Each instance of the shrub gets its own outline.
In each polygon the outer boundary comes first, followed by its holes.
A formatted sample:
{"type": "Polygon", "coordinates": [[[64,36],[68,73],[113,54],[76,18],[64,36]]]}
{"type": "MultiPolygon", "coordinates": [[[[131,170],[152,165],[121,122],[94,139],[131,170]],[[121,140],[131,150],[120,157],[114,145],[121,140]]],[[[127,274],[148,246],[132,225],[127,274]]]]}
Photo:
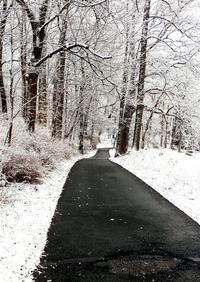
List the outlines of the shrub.
{"type": "Polygon", "coordinates": [[[34,183],[41,183],[41,167],[36,157],[28,155],[13,155],[8,160],[3,162],[2,167],[2,172],[6,178],[7,182],[24,182],[33,184],[34,183]]]}
{"type": "Polygon", "coordinates": [[[36,133],[30,134],[26,129],[26,125],[21,117],[17,117],[14,121],[12,144],[11,146],[7,146],[3,145],[5,140],[5,132],[7,132],[8,126],[8,121],[4,118],[2,122],[0,116],[0,182],[0,186],[4,187],[4,178],[1,182],[1,175],[5,176],[5,181],[12,182],[17,182],[40,183],[41,174],[45,174],[52,170],[57,162],[65,159],[69,159],[78,153],[77,141],[70,145],[68,140],[65,141],[52,138],[48,128],[40,127],[36,127],[36,133]]]}

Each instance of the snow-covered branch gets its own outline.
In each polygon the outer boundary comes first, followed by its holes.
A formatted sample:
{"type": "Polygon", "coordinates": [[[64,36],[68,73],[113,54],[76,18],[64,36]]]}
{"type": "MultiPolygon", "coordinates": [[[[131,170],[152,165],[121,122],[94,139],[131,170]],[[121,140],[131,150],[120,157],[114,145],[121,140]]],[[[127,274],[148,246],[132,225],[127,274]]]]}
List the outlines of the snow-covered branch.
{"type": "Polygon", "coordinates": [[[89,45],[82,43],[72,43],[74,44],[69,44],[58,48],[53,51],[42,58],[35,64],[35,67],[38,67],[48,59],[60,52],[63,51],[73,51],[73,49],[80,48],[81,48],[89,52],[93,55],[103,60],[107,59],[111,59],[113,57],[109,56],[104,56],[98,53],[92,49],[89,45]]]}

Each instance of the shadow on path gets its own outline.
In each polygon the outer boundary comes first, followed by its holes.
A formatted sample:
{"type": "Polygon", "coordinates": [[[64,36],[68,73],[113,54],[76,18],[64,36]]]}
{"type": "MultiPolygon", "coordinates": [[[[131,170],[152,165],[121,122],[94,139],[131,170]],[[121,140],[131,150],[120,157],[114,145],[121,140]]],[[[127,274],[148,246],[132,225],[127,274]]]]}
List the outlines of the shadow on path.
{"type": "Polygon", "coordinates": [[[66,182],[48,233],[48,242],[45,248],[44,255],[41,259],[40,265],[34,274],[35,281],[94,281],[171,281],[200,282],[200,226],[150,187],[128,171],[109,161],[109,149],[100,149],[94,158],[78,161],[72,169],[66,182]]]}

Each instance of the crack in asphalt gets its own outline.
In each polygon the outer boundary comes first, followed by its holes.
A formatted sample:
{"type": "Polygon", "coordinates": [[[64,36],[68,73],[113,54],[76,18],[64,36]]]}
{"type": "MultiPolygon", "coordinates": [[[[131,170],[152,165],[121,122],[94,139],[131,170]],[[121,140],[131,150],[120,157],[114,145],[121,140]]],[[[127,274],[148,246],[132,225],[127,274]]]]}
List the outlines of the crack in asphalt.
{"type": "Polygon", "coordinates": [[[164,259],[178,260],[182,262],[187,262],[191,263],[198,264],[200,265],[200,258],[198,257],[186,257],[168,252],[163,250],[158,249],[156,250],[150,250],[130,251],[124,251],[118,250],[115,254],[111,254],[104,257],[84,257],[70,258],[54,261],[56,262],[44,262],[44,266],[46,267],[50,266],[67,265],[73,265],[78,264],[78,265],[86,263],[95,264],[101,262],[106,262],[118,259],[129,258],[133,260],[137,260],[137,259],[145,256],[149,256],[152,260],[157,258],[164,259]]]}

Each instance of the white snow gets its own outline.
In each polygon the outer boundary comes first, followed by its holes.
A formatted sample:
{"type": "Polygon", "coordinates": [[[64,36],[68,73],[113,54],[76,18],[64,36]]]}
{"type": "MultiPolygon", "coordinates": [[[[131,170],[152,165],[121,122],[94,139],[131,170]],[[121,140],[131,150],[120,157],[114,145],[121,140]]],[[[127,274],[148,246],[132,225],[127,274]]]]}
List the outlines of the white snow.
{"type": "Polygon", "coordinates": [[[117,150],[113,149],[110,149],[109,152],[111,158],[114,158],[115,156],[115,151],[117,150]]]}
{"type": "MultiPolygon", "coordinates": [[[[22,281],[27,282],[32,281],[31,273],[35,268],[38,263],[46,242],[48,229],[55,211],[56,205],[67,177],[67,175],[74,163],[82,157],[79,156],[72,159],[58,163],[56,169],[52,171],[49,175],[45,177],[43,184],[39,185],[17,184],[13,184],[9,187],[0,187],[2,201],[0,204],[0,282],[15,282],[22,281]]],[[[125,156],[114,158],[114,150],[109,150],[112,156],[111,160],[121,165],[136,175],[147,183],[200,224],[200,154],[196,153],[191,156],[166,149],[161,150],[155,149],[150,149],[137,152],[133,151],[125,156]]],[[[106,141],[98,147],[105,147],[110,144],[106,141]]],[[[85,157],[91,157],[95,152],[82,156],[85,157]]]]}
{"type": "Polygon", "coordinates": [[[148,184],[162,195],[176,206],[183,211],[200,224],[200,153],[195,153],[191,156],[186,155],[185,153],[180,153],[167,149],[146,149],[138,152],[134,150],[127,155],[114,158],[114,150],[110,150],[111,160],[117,163],[137,176],[148,184]]]}
{"type": "Polygon", "coordinates": [[[113,148],[114,140],[115,139],[109,136],[107,136],[109,135],[105,132],[101,134],[99,138],[99,144],[98,142],[97,147],[98,149],[103,148],[113,148]]]}
{"type": "MultiPolygon", "coordinates": [[[[32,281],[31,273],[39,263],[39,260],[46,243],[48,229],[55,211],[56,205],[69,172],[71,168],[77,160],[83,158],[79,156],[72,159],[58,163],[55,170],[45,177],[43,184],[39,185],[17,184],[13,184],[8,187],[1,188],[0,193],[4,203],[0,202],[0,281],[5,282],[32,281]]],[[[95,152],[93,152],[82,156],[85,157],[92,157],[95,152]]]]}
{"type": "Polygon", "coordinates": [[[113,146],[114,145],[110,142],[105,142],[103,143],[98,143],[97,146],[98,149],[103,148],[112,148],[113,146]]]}

